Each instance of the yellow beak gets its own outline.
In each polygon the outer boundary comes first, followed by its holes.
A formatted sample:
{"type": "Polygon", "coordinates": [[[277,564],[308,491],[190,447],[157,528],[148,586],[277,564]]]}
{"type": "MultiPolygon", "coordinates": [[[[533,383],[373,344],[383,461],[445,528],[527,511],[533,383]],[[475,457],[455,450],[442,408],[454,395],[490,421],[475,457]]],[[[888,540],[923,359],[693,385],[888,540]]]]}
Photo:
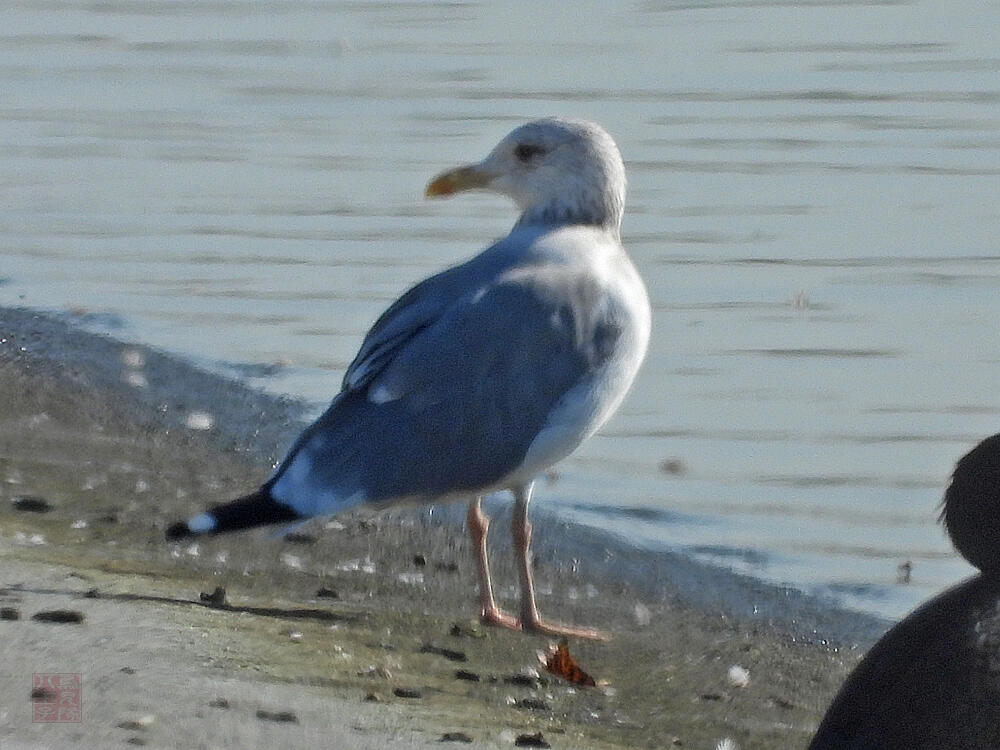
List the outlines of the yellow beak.
{"type": "Polygon", "coordinates": [[[480,165],[476,164],[456,168],[441,173],[428,184],[425,190],[425,197],[441,197],[451,195],[455,193],[475,189],[487,188],[493,176],[482,169],[480,165]]]}

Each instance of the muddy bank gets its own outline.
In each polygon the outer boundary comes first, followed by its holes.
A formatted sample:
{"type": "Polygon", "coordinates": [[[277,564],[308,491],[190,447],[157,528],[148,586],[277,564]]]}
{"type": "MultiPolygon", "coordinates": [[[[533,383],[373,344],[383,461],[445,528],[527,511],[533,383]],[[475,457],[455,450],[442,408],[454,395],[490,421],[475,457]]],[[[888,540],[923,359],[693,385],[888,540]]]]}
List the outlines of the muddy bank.
{"type": "MultiPolygon", "coordinates": [[[[479,627],[473,622],[474,570],[455,510],[410,509],[310,523],[283,540],[260,532],[173,546],[162,541],[166,524],[204,505],[228,499],[262,479],[309,410],[308,405],[264,395],[151,350],[81,331],[62,319],[6,309],[0,320],[0,511],[3,605],[20,610],[17,620],[0,620],[6,669],[2,741],[46,744],[58,737],[96,746],[132,740],[168,747],[250,746],[267,742],[322,747],[347,726],[360,733],[347,746],[418,746],[447,740],[481,747],[512,747],[539,732],[551,747],[711,747],[727,736],[744,748],[803,747],[844,676],[885,624],[827,607],[796,592],[779,589],[670,555],[650,556],[615,540],[541,516],[538,521],[540,606],[547,615],[613,631],[611,643],[570,644],[581,665],[604,686],[576,689],[555,678],[529,676],[547,639],[479,627]],[[31,723],[30,675],[34,672],[82,673],[89,709],[80,725],[31,723]],[[37,611],[61,608],[83,613],[82,623],[41,623],[30,619],[37,611]],[[155,717],[143,730],[118,727],[148,715],[155,717]],[[200,597],[224,587],[225,607],[200,597]]],[[[513,604],[515,591],[505,534],[494,535],[503,602],[513,604]]]]}

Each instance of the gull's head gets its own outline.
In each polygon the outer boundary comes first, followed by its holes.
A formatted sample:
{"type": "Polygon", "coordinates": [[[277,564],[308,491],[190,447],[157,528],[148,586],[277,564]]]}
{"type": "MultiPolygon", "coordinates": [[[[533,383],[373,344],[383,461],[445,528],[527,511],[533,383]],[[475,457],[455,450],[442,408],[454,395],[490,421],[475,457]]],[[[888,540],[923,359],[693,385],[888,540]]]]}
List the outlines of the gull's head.
{"type": "Polygon", "coordinates": [[[624,166],[615,142],[599,125],[586,121],[556,118],[546,118],[529,122],[513,130],[481,162],[446,171],[429,183],[425,193],[430,197],[446,196],[462,191],[478,189],[494,191],[511,197],[523,212],[518,224],[553,223],[578,223],[602,226],[618,231],[624,208],[625,184],[624,166]]]}

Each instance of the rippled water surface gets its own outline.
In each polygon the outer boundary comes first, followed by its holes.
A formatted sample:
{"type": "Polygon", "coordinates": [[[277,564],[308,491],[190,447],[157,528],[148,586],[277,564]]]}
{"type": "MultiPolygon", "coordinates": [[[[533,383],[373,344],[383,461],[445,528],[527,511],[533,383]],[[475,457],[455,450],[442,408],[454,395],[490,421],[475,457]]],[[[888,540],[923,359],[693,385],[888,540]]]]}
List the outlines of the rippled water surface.
{"type": "Polygon", "coordinates": [[[968,573],[936,524],[937,504],[955,458],[1000,426],[1000,341],[1000,60],[995,41],[1000,5],[975,1],[704,0],[562,5],[525,2],[326,2],[322,0],[12,0],[0,8],[0,302],[72,311],[114,332],[241,373],[262,387],[323,402],[332,395],[365,330],[385,305],[415,280],[477,251],[512,225],[514,210],[501,198],[478,194],[430,204],[420,198],[426,179],[443,168],[480,157],[517,122],[539,115],[565,114],[598,120],[618,139],[631,176],[624,240],[646,279],[654,306],[654,337],[649,360],[622,412],[539,489],[538,502],[650,545],[671,545],[765,578],[838,595],[851,606],[894,616],[968,573]],[[913,562],[912,584],[896,585],[897,564],[913,562]]]}

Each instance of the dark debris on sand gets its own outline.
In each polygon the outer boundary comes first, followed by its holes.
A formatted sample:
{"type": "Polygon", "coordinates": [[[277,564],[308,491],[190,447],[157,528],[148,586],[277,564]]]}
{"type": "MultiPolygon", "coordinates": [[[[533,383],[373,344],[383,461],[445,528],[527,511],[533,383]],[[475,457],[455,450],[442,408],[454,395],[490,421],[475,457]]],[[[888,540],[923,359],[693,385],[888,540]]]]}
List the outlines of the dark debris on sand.
{"type": "Polygon", "coordinates": [[[84,622],[85,617],[84,613],[75,610],[61,609],[47,610],[40,611],[32,615],[31,619],[38,622],[60,624],[79,624],[84,622]]]}
{"type": "Polygon", "coordinates": [[[258,709],[255,714],[258,719],[268,721],[279,723],[298,723],[298,718],[293,711],[271,711],[263,709],[258,709]]]}
{"type": "Polygon", "coordinates": [[[53,509],[52,504],[43,498],[35,496],[16,496],[11,502],[14,509],[21,512],[40,513],[48,513],[53,509]]]}

